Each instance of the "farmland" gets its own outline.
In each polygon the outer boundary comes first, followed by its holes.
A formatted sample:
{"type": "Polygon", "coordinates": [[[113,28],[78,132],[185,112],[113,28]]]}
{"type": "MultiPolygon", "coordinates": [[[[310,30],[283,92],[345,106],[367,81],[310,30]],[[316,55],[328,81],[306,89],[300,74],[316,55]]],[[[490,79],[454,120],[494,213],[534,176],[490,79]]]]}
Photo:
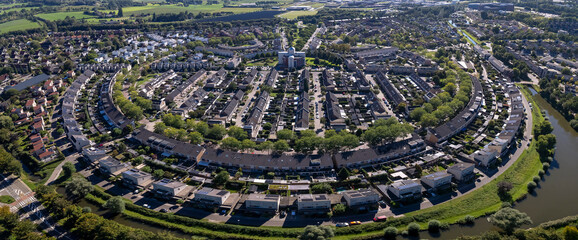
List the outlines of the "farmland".
{"type": "Polygon", "coordinates": [[[291,11],[286,13],[278,15],[280,17],[288,19],[295,19],[300,16],[309,16],[316,15],[317,13],[317,11],[291,11]]]}
{"type": "Polygon", "coordinates": [[[41,26],[37,23],[26,19],[18,19],[20,20],[16,20],[7,22],[0,24],[0,33],[4,33],[13,31],[22,30],[26,30],[31,29],[38,28],[41,26]]]}
{"type": "Polygon", "coordinates": [[[73,18],[80,19],[94,18],[94,16],[87,15],[82,12],[58,12],[56,13],[38,14],[34,16],[36,16],[46,20],[52,21],[65,19],[67,17],[73,18]]]}

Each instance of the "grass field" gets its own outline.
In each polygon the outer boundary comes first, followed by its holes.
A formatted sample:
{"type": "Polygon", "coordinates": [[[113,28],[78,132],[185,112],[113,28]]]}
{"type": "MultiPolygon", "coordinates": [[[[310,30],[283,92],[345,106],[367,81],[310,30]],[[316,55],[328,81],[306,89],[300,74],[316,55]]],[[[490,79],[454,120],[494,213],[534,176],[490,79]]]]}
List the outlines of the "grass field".
{"type": "Polygon", "coordinates": [[[2,203],[9,204],[14,202],[15,200],[14,198],[8,195],[3,195],[1,196],[0,197],[0,203],[2,203]]]}
{"type": "Polygon", "coordinates": [[[58,12],[56,13],[38,14],[34,16],[36,16],[46,20],[53,21],[58,20],[62,20],[68,17],[72,18],[73,17],[77,19],[83,19],[94,18],[94,16],[86,15],[82,12],[58,12]]]}
{"type": "MultiPolygon", "coordinates": [[[[176,5],[170,5],[148,4],[147,6],[127,7],[123,8],[124,16],[139,15],[145,14],[149,14],[178,13],[187,11],[190,13],[195,13],[203,12],[207,13],[220,12],[246,13],[251,12],[262,10],[262,8],[224,8],[223,4],[205,5],[189,5],[188,7],[184,7],[176,5]]],[[[102,12],[112,12],[107,10],[102,12]]]]}
{"type": "Polygon", "coordinates": [[[18,19],[20,20],[16,20],[7,22],[0,24],[0,33],[5,33],[13,31],[24,30],[32,29],[41,27],[40,26],[40,24],[31,21],[26,19],[18,19]]]}
{"type": "Polygon", "coordinates": [[[288,19],[295,19],[300,16],[309,16],[316,15],[317,13],[317,11],[292,11],[285,13],[278,15],[278,17],[280,17],[288,19]]]}

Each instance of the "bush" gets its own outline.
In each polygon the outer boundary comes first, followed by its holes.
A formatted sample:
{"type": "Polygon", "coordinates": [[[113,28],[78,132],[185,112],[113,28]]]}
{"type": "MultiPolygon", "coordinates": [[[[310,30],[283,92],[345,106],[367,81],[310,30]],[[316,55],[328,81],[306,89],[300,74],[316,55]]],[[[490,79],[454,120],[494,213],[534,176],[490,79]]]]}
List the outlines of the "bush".
{"type": "Polygon", "coordinates": [[[420,230],[420,227],[418,223],[414,222],[413,222],[409,224],[408,227],[407,232],[408,230],[408,234],[413,235],[418,235],[420,230]]]}
{"type": "Polygon", "coordinates": [[[439,232],[441,223],[439,222],[441,221],[435,220],[430,220],[428,223],[428,231],[433,232],[439,232]]]}
{"type": "Polygon", "coordinates": [[[466,215],[468,216],[465,216],[464,221],[466,224],[473,224],[475,220],[476,219],[472,216],[470,215],[466,215]]]}
{"type": "Polygon", "coordinates": [[[533,191],[537,186],[536,182],[535,182],[531,181],[533,182],[528,182],[527,187],[529,191],[533,191]]]}
{"type": "Polygon", "coordinates": [[[540,177],[543,177],[545,175],[545,171],[543,170],[539,170],[538,174],[539,174],[540,177]]]}
{"type": "Polygon", "coordinates": [[[387,239],[395,239],[397,235],[398,231],[397,228],[393,227],[389,226],[391,227],[387,227],[384,231],[384,237],[387,239]]]}
{"type": "Polygon", "coordinates": [[[342,204],[338,204],[333,207],[333,213],[336,215],[341,215],[345,213],[346,211],[346,206],[342,204]]]}
{"type": "Polygon", "coordinates": [[[549,169],[550,165],[549,163],[545,162],[543,164],[543,169],[546,171],[549,169]]]}
{"type": "Polygon", "coordinates": [[[533,182],[537,183],[541,180],[539,176],[535,176],[534,178],[533,176],[533,182]]]}

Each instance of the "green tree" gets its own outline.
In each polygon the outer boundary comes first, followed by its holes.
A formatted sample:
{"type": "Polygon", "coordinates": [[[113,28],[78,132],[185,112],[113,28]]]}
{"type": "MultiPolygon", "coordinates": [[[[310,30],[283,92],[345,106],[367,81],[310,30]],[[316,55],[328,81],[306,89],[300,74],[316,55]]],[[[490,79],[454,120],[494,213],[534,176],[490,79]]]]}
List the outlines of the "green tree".
{"type": "Polygon", "coordinates": [[[227,137],[221,141],[221,148],[229,150],[236,151],[241,148],[241,142],[235,138],[233,137],[227,137]]]}
{"type": "Polygon", "coordinates": [[[395,239],[398,233],[398,232],[397,228],[393,227],[394,226],[390,226],[386,228],[385,227],[384,234],[385,239],[392,240],[390,239],[395,239]]]}
{"type": "Polygon", "coordinates": [[[226,128],[221,125],[217,124],[214,124],[208,131],[207,135],[206,137],[210,139],[217,140],[221,140],[227,133],[227,132],[226,128]]]}
{"type": "Polygon", "coordinates": [[[311,191],[316,194],[327,193],[332,193],[332,186],[327,183],[318,183],[320,184],[316,184],[311,187],[311,191]]]}
{"type": "Polygon", "coordinates": [[[351,174],[347,168],[343,167],[344,168],[341,168],[338,174],[338,177],[342,180],[346,180],[351,174]]]}
{"type": "Polygon", "coordinates": [[[245,151],[247,150],[251,150],[256,148],[257,144],[253,141],[249,139],[246,139],[241,142],[241,149],[245,151]]]}
{"type": "Polygon", "coordinates": [[[507,234],[511,234],[517,228],[523,225],[528,224],[532,224],[530,217],[526,214],[512,208],[507,207],[501,209],[494,214],[489,218],[490,223],[504,230],[507,234]]]}
{"type": "Polygon", "coordinates": [[[334,236],[334,231],[332,227],[328,226],[316,226],[310,225],[305,227],[303,233],[299,236],[299,240],[327,240],[334,236]]]}
{"type": "Polygon", "coordinates": [[[228,135],[240,141],[241,141],[248,138],[248,136],[247,132],[243,129],[239,127],[235,126],[231,126],[228,131],[228,135]]]}
{"type": "Polygon", "coordinates": [[[87,180],[83,177],[77,176],[73,176],[71,180],[70,181],[66,183],[65,188],[67,193],[73,198],[82,198],[94,190],[94,188],[92,184],[87,180]]]}
{"type": "Polygon", "coordinates": [[[188,136],[188,140],[193,144],[202,144],[204,141],[204,139],[201,133],[197,132],[190,132],[188,136]]]}
{"type": "Polygon", "coordinates": [[[278,141],[274,143],[274,148],[276,152],[280,153],[288,151],[290,148],[289,144],[284,140],[278,140],[278,141]]]}
{"type": "Polygon", "coordinates": [[[155,169],[157,170],[154,170],[152,174],[153,176],[154,177],[158,179],[163,177],[165,173],[164,170],[160,169],[155,169]]]}
{"type": "Polygon", "coordinates": [[[277,132],[277,138],[283,140],[289,140],[287,141],[294,139],[295,135],[294,132],[288,129],[283,129],[277,132]]]}
{"type": "Polygon", "coordinates": [[[578,240],[578,229],[574,226],[566,226],[563,231],[563,235],[565,240],[578,240]]]}
{"type": "Polygon", "coordinates": [[[124,8],[120,7],[118,9],[118,17],[123,17],[123,9],[124,8]]]}
{"type": "Polygon", "coordinates": [[[113,213],[118,214],[122,213],[125,209],[125,203],[122,196],[115,196],[108,199],[103,206],[104,207],[108,209],[113,213]]]}
{"type": "Polygon", "coordinates": [[[333,207],[333,213],[336,215],[341,215],[345,214],[346,210],[346,206],[342,204],[338,204],[333,207]]]}
{"type": "Polygon", "coordinates": [[[213,180],[213,183],[218,186],[222,186],[226,184],[229,180],[230,175],[229,174],[227,171],[223,170],[218,173],[213,180]]]}
{"type": "Polygon", "coordinates": [[[414,222],[413,222],[408,225],[408,232],[410,235],[414,235],[415,236],[419,234],[420,227],[418,223],[414,222]]]}
{"type": "Polygon", "coordinates": [[[73,163],[69,162],[66,162],[62,167],[64,174],[66,178],[71,177],[76,171],[76,169],[73,163]]]}
{"type": "Polygon", "coordinates": [[[267,151],[269,154],[274,148],[274,143],[273,143],[270,141],[266,141],[261,143],[260,143],[258,147],[259,149],[263,151],[267,151]]]}

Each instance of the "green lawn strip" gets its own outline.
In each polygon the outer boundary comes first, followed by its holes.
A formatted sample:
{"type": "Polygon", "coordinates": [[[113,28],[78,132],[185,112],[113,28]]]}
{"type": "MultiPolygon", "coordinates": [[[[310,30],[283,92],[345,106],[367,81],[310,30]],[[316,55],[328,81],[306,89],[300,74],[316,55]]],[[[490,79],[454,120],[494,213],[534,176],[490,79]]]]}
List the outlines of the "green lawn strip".
{"type": "Polygon", "coordinates": [[[316,15],[318,11],[314,10],[315,11],[292,11],[278,15],[276,16],[288,19],[295,19],[301,16],[309,16],[316,15]]]}
{"type": "MultiPolygon", "coordinates": [[[[303,230],[300,228],[261,227],[240,226],[222,223],[214,223],[203,220],[195,219],[170,213],[161,213],[136,205],[125,199],[126,203],[126,209],[123,213],[124,216],[133,220],[181,231],[188,234],[208,237],[214,239],[226,239],[230,238],[239,239],[291,239],[298,235],[303,230]]],[[[89,194],[84,198],[88,201],[98,205],[103,205],[111,195],[102,191],[102,188],[96,187],[93,194],[89,194]]]]}
{"type": "Polygon", "coordinates": [[[10,204],[16,201],[15,200],[12,196],[7,195],[3,195],[1,196],[0,197],[0,203],[10,204]]]}
{"type": "Polygon", "coordinates": [[[478,44],[480,45],[483,43],[480,41],[475,37],[468,32],[464,30],[461,30],[463,33],[467,35],[478,44]]]}
{"type": "Polygon", "coordinates": [[[94,16],[84,14],[84,12],[79,11],[77,12],[58,12],[54,13],[38,14],[34,16],[47,20],[52,21],[58,20],[62,20],[66,19],[66,17],[78,19],[81,19],[94,18],[94,16]]]}
{"type": "MultiPolygon", "coordinates": [[[[510,192],[512,199],[516,200],[524,198],[527,193],[527,183],[531,181],[534,176],[538,176],[538,171],[543,168],[533,141],[529,148],[524,151],[516,162],[501,175],[489,183],[478,189],[462,197],[425,209],[412,212],[404,215],[407,217],[413,217],[420,225],[422,229],[426,229],[428,221],[434,219],[452,224],[462,219],[468,215],[479,217],[490,214],[498,210],[501,206],[501,201],[497,194],[497,183],[504,181],[508,181],[513,184],[513,188],[510,192]]],[[[534,101],[527,89],[522,89],[522,92],[533,106],[533,126],[544,120],[539,107],[534,101]]],[[[378,231],[366,232],[360,234],[339,236],[334,239],[351,239],[357,237],[382,234],[382,230],[378,231]]]]}

